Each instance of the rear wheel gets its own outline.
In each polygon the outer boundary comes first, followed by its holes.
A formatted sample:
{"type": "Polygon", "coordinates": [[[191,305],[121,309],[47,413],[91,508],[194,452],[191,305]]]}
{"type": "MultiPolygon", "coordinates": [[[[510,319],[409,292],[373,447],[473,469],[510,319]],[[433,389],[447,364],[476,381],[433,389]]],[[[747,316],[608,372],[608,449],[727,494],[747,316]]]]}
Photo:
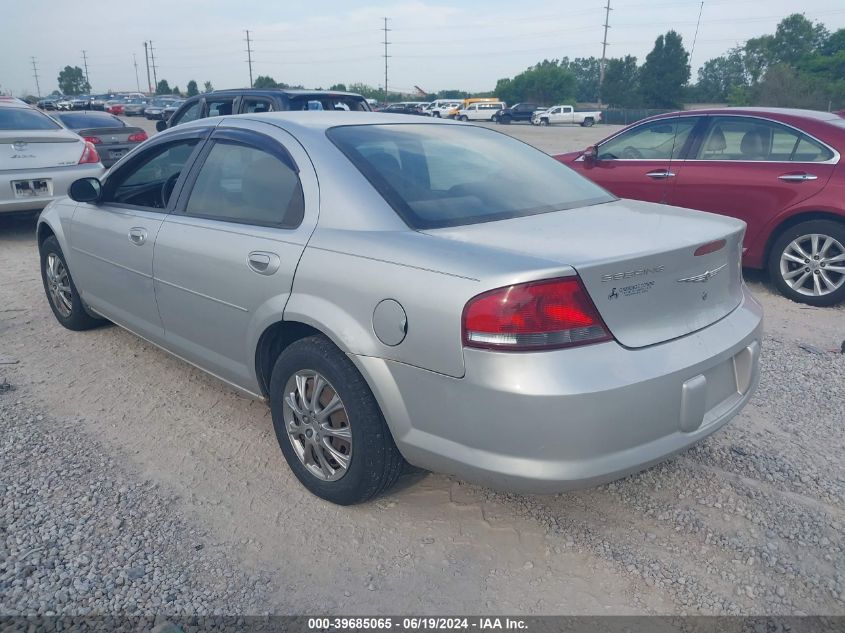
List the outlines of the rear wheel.
{"type": "Polygon", "coordinates": [[[90,329],[102,324],[101,320],[93,317],[86,312],[69,270],[62,251],[56,238],[52,235],[40,245],[41,273],[43,283],[50,307],[59,323],[68,329],[78,331],[90,329]]]}
{"type": "Polygon", "coordinates": [[[282,452],[290,468],[302,484],[315,495],[336,504],[349,505],[367,501],[392,486],[403,470],[404,461],[395,444],[376,400],[365,381],[346,355],[324,336],[312,336],[293,343],[278,357],[271,375],[270,400],[274,429],[282,452]]]}
{"type": "Polygon", "coordinates": [[[584,127],[589,127],[593,126],[594,122],[594,119],[590,118],[588,118],[583,121],[581,125],[584,127]]]}
{"type": "Polygon", "coordinates": [[[768,266],[770,277],[781,293],[794,301],[817,306],[827,306],[836,304],[845,300],[845,224],[829,220],[814,220],[801,223],[784,231],[775,241],[770,252],[768,266]]]}

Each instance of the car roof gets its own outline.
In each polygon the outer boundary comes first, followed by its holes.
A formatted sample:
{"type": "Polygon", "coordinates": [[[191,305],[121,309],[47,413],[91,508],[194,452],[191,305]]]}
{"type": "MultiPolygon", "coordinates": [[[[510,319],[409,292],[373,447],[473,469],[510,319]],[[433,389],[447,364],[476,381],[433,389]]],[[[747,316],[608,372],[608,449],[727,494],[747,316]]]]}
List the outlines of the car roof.
{"type": "Polygon", "coordinates": [[[215,90],[209,93],[204,93],[198,96],[237,94],[262,95],[270,96],[277,95],[289,95],[293,96],[308,95],[331,95],[361,97],[361,94],[344,91],[313,89],[295,89],[293,88],[265,89],[243,88],[241,89],[227,89],[215,90]]]}
{"type": "Polygon", "coordinates": [[[830,121],[841,120],[841,116],[834,112],[828,112],[806,109],[766,107],[726,107],[724,108],[714,108],[687,110],[660,114],[650,118],[657,119],[685,115],[693,116],[698,115],[756,115],[770,117],[775,119],[782,118],[788,118],[809,119],[819,121],[830,121]]]}

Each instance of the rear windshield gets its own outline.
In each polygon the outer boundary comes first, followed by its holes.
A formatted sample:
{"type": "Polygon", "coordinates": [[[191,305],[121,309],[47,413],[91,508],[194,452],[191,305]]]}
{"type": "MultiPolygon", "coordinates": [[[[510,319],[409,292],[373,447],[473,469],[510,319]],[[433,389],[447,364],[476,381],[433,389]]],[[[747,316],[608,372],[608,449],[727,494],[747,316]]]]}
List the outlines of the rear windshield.
{"type": "Polygon", "coordinates": [[[316,94],[312,95],[301,95],[289,97],[288,104],[288,108],[293,111],[306,110],[343,111],[370,111],[370,107],[364,98],[359,96],[345,95],[327,95],[316,94]]]}
{"type": "Polygon", "coordinates": [[[475,126],[422,124],[342,126],[328,129],[327,136],[352,162],[411,228],[432,229],[526,216],[607,202],[615,199],[612,195],[548,155],[506,135],[475,126]]]}
{"type": "Polygon", "coordinates": [[[57,116],[63,124],[73,130],[97,128],[107,128],[124,127],[125,123],[119,118],[106,114],[87,113],[85,114],[60,114],[57,116]]]}
{"type": "Polygon", "coordinates": [[[47,116],[37,111],[26,108],[0,108],[0,129],[5,130],[48,130],[59,129],[60,127],[57,123],[47,116]]]}

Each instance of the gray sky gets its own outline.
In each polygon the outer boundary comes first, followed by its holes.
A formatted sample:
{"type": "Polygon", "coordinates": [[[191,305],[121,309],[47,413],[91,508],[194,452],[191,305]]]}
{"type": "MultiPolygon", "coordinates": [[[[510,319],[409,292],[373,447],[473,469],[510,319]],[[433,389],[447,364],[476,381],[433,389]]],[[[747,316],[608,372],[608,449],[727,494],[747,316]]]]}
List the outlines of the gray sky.
{"type": "MultiPolygon", "coordinates": [[[[82,65],[82,48],[87,51],[90,79],[94,92],[137,89],[132,54],[136,54],[141,90],[147,86],[143,41],[153,40],[158,77],[184,90],[188,80],[211,81],[216,88],[247,86],[249,82],[244,28],[254,37],[254,75],[267,74],[280,81],[312,87],[359,82],[381,87],[384,77],[382,17],[389,16],[389,88],[410,91],[417,85],[430,92],[451,88],[479,91],[493,89],[498,78],[512,76],[543,58],[601,56],[605,0],[566,1],[562,0],[425,0],[370,3],[365,1],[273,2],[253,0],[144,0],[138,4],[100,0],[30,0],[6,4],[0,27],[0,92],[36,94],[30,57],[36,57],[42,95],[56,89],[58,71],[66,65],[82,65]]],[[[681,33],[688,51],[693,42],[700,0],[611,0],[608,56],[636,55],[641,63],[657,36],[672,27],[681,33]]],[[[756,35],[772,33],[779,20],[797,10],[795,0],[705,0],[697,42],[692,58],[693,72],[705,61],[756,35]]],[[[808,18],[824,22],[830,30],[845,27],[845,4],[840,0],[803,0],[799,8],[808,18]]]]}

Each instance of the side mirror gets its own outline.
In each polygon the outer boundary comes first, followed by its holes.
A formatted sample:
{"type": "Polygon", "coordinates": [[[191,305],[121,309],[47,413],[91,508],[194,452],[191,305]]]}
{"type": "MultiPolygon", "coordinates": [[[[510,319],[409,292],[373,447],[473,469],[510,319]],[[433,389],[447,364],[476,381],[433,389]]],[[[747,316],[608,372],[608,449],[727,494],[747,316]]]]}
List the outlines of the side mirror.
{"type": "Polygon", "coordinates": [[[164,120],[158,120],[156,123],[156,131],[161,132],[167,129],[167,122],[164,120]]]}
{"type": "Polygon", "coordinates": [[[95,204],[99,202],[102,191],[101,182],[96,178],[90,177],[75,180],[70,186],[68,190],[69,197],[76,202],[91,203],[95,204]]]}
{"type": "Polygon", "coordinates": [[[590,164],[595,163],[598,159],[598,151],[597,146],[589,146],[583,151],[582,155],[584,162],[590,164]]]}

